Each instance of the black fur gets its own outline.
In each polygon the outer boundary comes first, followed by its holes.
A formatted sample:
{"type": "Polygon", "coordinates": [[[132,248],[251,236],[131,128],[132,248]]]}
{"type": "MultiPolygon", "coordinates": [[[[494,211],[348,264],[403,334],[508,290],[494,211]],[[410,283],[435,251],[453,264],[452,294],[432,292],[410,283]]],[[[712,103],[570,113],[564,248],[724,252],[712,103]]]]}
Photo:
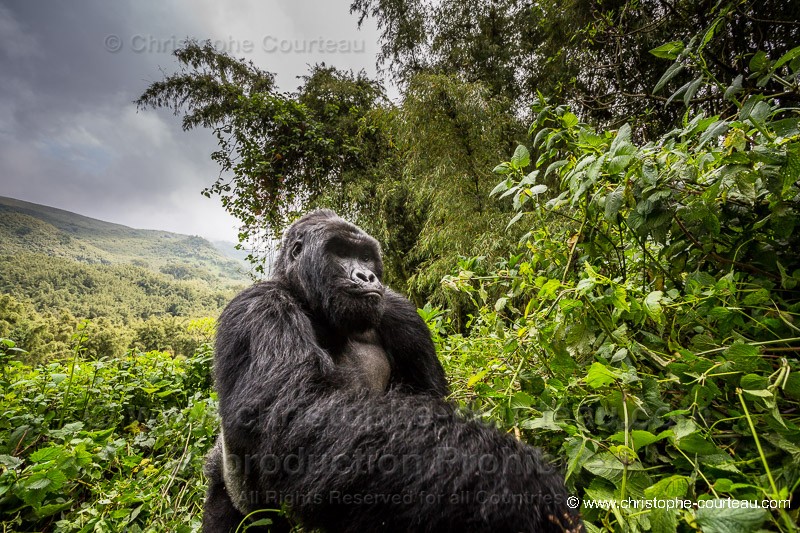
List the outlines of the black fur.
{"type": "MultiPolygon", "coordinates": [[[[508,435],[458,414],[443,398],[449,391],[428,330],[410,302],[387,288],[363,298],[349,294],[364,284],[379,287],[382,270],[377,242],[358,228],[326,210],[306,215],[287,230],[272,280],[247,288],[230,303],[219,318],[214,369],[223,433],[206,464],[209,486],[203,522],[206,533],[234,530],[247,511],[288,506],[292,518],[307,529],[320,528],[326,531],[581,531],[581,521],[567,507],[563,479],[537,451],[508,435]],[[373,252],[349,259],[343,241],[373,252]],[[369,376],[380,375],[383,355],[388,361],[388,385],[369,376]],[[353,377],[360,360],[370,367],[360,378],[353,377]]],[[[286,522],[277,524],[273,530],[289,527],[286,522]]]]}

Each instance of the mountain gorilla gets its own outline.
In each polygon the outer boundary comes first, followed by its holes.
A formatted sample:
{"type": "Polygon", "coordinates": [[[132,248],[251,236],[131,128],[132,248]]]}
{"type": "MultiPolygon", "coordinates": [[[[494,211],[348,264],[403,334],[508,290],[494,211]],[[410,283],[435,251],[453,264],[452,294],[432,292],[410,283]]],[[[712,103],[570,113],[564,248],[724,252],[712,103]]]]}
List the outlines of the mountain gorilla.
{"type": "MultiPolygon", "coordinates": [[[[306,528],[333,531],[582,531],[580,519],[567,506],[563,479],[537,451],[510,436],[460,414],[443,399],[449,390],[428,329],[408,300],[384,287],[378,241],[326,209],[303,216],[286,231],[271,280],[248,287],[227,306],[218,322],[214,371],[223,431],[205,466],[210,481],[202,524],[205,532],[233,532],[249,512],[284,506],[292,520],[306,528]]],[[[289,523],[274,523],[272,530],[285,529],[289,523]]]]}

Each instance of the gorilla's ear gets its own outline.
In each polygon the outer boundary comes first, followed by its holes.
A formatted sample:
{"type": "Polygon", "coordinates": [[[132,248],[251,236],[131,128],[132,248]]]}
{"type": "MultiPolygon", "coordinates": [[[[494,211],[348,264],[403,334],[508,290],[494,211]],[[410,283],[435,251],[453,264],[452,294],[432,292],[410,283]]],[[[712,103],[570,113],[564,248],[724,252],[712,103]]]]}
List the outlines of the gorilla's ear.
{"type": "Polygon", "coordinates": [[[290,256],[292,260],[296,260],[300,254],[302,250],[302,240],[298,240],[293,243],[290,253],[290,256]]]}

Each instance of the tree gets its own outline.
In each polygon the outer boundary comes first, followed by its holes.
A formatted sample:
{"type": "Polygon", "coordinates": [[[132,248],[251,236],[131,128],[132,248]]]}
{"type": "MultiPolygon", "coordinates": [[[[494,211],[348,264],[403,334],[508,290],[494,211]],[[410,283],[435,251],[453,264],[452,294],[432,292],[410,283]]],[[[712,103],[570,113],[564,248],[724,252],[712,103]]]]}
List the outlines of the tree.
{"type": "Polygon", "coordinates": [[[187,130],[200,126],[212,129],[220,147],[211,156],[221,167],[220,177],[204,191],[205,196],[219,195],[225,208],[242,222],[240,240],[271,241],[303,209],[316,205],[324,205],[346,211],[357,211],[362,197],[350,193],[359,189],[353,184],[367,178],[387,151],[369,125],[369,113],[382,105],[385,99],[382,87],[361,73],[342,72],[323,64],[313,68],[295,93],[277,93],[272,74],[215,49],[210,42],[188,41],[173,53],[181,66],[178,72],[150,85],[135,103],[140,109],[165,107],[183,115],[183,127],[187,130]]]}
{"type": "MultiPolygon", "coordinates": [[[[684,112],[681,100],[667,102],[669,97],[654,91],[667,66],[650,52],[667,42],[675,43],[675,56],[685,51],[682,61],[686,67],[692,66],[702,50],[707,67],[722,88],[729,86],[760,49],[771,57],[780,57],[800,42],[800,8],[797,3],[780,0],[580,0],[531,2],[519,0],[445,0],[441,1],[381,0],[353,0],[350,9],[364,19],[373,16],[381,30],[382,46],[378,65],[387,66],[399,82],[405,83],[421,71],[462,75],[469,81],[485,83],[495,95],[502,95],[524,106],[531,104],[537,91],[570,104],[579,117],[604,125],[618,125],[634,117],[649,125],[648,136],[658,135],[679,118],[684,112]],[[691,42],[699,28],[708,28],[708,32],[691,42]]],[[[710,113],[734,114],[735,110],[719,91],[692,92],[690,100],[710,113]]],[[[762,92],[767,96],[782,94],[782,104],[797,103],[800,97],[777,80],[767,79],[762,92]]],[[[677,73],[672,82],[686,91],[694,79],[690,68],[677,73]]],[[[742,79],[743,87],[756,88],[761,75],[742,79]]],[[[662,48],[659,57],[670,57],[671,51],[662,48]]],[[[757,73],[759,64],[751,65],[751,73],[757,73]]]]}

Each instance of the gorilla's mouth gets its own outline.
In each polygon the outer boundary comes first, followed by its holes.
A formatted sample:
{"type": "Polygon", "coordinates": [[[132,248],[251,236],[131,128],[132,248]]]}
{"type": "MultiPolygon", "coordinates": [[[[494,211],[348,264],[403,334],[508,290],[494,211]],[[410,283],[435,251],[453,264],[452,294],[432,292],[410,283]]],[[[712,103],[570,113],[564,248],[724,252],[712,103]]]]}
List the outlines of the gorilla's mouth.
{"type": "Polygon", "coordinates": [[[385,293],[381,290],[375,289],[355,289],[348,291],[352,296],[362,298],[374,297],[378,298],[382,298],[385,293]]]}

